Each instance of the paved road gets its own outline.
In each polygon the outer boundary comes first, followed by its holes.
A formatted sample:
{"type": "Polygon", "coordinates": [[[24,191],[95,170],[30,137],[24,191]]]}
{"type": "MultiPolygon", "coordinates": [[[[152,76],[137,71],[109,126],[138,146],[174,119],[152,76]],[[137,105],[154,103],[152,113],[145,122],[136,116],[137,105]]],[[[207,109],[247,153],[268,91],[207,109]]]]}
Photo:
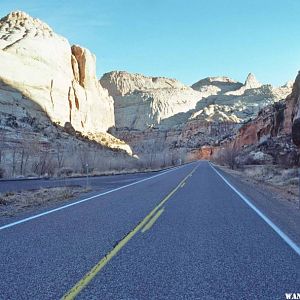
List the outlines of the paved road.
{"type": "Polygon", "coordinates": [[[151,178],[115,191],[34,219],[0,230],[0,299],[59,299],[64,296],[66,300],[76,297],[80,299],[285,299],[285,293],[300,292],[300,256],[271,227],[231,189],[206,161],[187,165],[164,173],[160,173],[151,178]]]}

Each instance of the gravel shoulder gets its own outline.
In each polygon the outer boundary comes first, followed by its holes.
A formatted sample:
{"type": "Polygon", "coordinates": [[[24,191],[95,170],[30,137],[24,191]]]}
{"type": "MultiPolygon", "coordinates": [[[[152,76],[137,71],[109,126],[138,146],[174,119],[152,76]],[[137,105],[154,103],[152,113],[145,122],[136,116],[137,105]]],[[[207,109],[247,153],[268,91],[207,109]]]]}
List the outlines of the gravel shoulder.
{"type": "Polygon", "coordinates": [[[245,172],[237,170],[230,170],[229,168],[222,166],[216,166],[219,171],[241,192],[259,209],[266,215],[290,237],[295,242],[300,246],[300,215],[298,189],[298,185],[279,185],[277,186],[259,178],[258,180],[246,175],[245,172]]]}

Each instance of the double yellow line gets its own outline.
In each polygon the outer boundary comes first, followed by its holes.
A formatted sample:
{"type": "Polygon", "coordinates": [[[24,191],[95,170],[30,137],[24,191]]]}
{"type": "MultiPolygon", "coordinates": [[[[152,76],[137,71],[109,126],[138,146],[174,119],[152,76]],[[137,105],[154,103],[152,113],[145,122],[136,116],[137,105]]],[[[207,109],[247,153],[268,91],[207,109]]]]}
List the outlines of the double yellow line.
{"type": "Polygon", "coordinates": [[[61,299],[66,300],[70,300],[75,298],[103,268],[132,238],[141,230],[143,233],[151,228],[155,222],[163,212],[165,210],[162,207],[177,191],[180,187],[183,187],[187,179],[194,173],[198,166],[198,165],[169,193],[169,194],[130,232],[120,241],[116,244],[114,248],[105,255],[90,271],[69,290],[61,299]]]}

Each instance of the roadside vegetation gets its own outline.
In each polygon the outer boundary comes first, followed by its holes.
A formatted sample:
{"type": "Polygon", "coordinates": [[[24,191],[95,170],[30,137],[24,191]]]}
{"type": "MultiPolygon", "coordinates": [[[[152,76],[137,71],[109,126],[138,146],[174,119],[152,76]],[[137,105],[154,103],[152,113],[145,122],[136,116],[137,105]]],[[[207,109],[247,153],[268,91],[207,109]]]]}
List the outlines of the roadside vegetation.
{"type": "Polygon", "coordinates": [[[185,153],[181,151],[174,151],[170,153],[167,149],[156,148],[158,146],[150,146],[146,148],[141,157],[134,155],[129,155],[124,150],[108,148],[94,141],[84,140],[79,139],[58,130],[55,136],[42,136],[40,132],[23,132],[21,129],[17,135],[8,130],[4,130],[0,128],[0,178],[4,179],[8,178],[47,177],[63,177],[80,176],[88,174],[89,176],[102,175],[106,175],[158,170],[179,164],[184,162],[185,153]]]}
{"type": "Polygon", "coordinates": [[[227,147],[223,147],[223,149],[214,155],[212,161],[224,171],[227,172],[241,180],[246,181],[254,186],[259,186],[263,189],[268,189],[282,199],[298,205],[299,199],[299,184],[298,161],[292,160],[288,163],[275,163],[271,155],[262,152],[258,150],[248,152],[244,149],[239,149],[229,144],[227,147]]]}
{"type": "Polygon", "coordinates": [[[0,217],[7,217],[14,216],[21,212],[27,211],[31,209],[55,203],[71,199],[83,193],[90,191],[90,188],[74,187],[55,187],[53,188],[45,188],[34,190],[25,191],[17,192],[8,192],[0,194],[0,217]]]}

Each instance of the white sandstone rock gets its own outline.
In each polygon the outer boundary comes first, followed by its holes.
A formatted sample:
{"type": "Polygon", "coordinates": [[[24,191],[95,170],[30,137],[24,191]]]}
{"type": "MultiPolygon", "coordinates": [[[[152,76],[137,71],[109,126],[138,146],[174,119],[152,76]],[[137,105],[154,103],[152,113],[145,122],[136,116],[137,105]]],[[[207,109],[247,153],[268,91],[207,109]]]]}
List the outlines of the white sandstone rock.
{"type": "MultiPolygon", "coordinates": [[[[48,25],[22,12],[14,12],[0,20],[0,82],[11,88],[12,93],[20,93],[24,99],[19,104],[23,106],[30,106],[47,114],[51,120],[63,126],[66,122],[70,122],[75,129],[82,132],[98,132],[105,131],[114,125],[113,100],[97,81],[96,74],[95,57],[86,49],[76,46],[71,47],[66,39],[54,33],[48,25]]],[[[4,96],[1,92],[0,104],[4,105],[15,104],[11,97],[4,96]]]]}
{"type": "MultiPolygon", "coordinates": [[[[189,111],[195,108],[197,104],[203,97],[201,93],[194,90],[189,87],[184,85],[177,80],[159,77],[147,77],[142,75],[116,71],[104,74],[100,81],[101,85],[109,91],[110,95],[114,97],[116,128],[126,128],[142,130],[159,125],[165,120],[169,119],[175,116],[189,111]]],[[[169,127],[169,124],[164,124],[164,126],[169,127]]],[[[178,123],[178,119],[174,124],[178,123]]]]}
{"type": "Polygon", "coordinates": [[[105,87],[114,99],[116,126],[119,129],[123,128],[143,130],[152,127],[157,127],[163,129],[167,129],[176,126],[182,126],[190,120],[200,120],[211,122],[220,122],[224,121],[238,123],[245,121],[256,115],[261,108],[284,98],[291,92],[291,87],[287,86],[278,88],[274,88],[270,85],[263,85],[258,82],[253,74],[249,74],[244,84],[236,81],[228,77],[210,77],[203,79],[192,85],[192,89],[173,79],[147,77],[143,75],[116,71],[105,74],[100,80],[101,85],[105,87]]]}

